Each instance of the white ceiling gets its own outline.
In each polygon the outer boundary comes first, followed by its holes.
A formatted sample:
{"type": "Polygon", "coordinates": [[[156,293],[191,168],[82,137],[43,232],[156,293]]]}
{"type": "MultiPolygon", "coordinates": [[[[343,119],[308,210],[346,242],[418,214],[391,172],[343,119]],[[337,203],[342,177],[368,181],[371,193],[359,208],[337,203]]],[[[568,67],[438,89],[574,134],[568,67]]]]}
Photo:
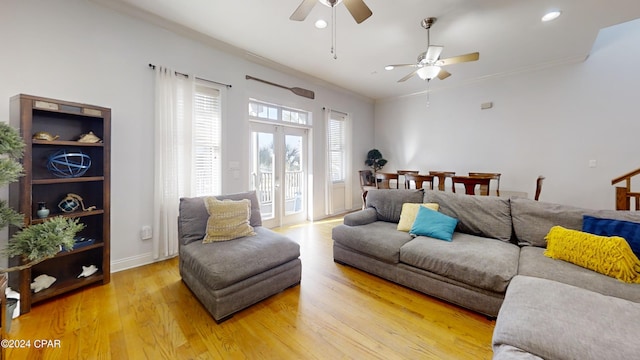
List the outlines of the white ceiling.
{"type": "Polygon", "coordinates": [[[441,58],[479,51],[480,61],[446,66],[452,76],[443,81],[436,79],[431,82],[431,89],[454,86],[487,78],[540,69],[584,60],[589,53],[598,31],[602,28],[640,18],[640,0],[364,0],[374,14],[361,24],[356,24],[343,4],[337,6],[337,60],[331,54],[331,25],[322,31],[314,27],[314,22],[322,17],[330,23],[331,9],[318,3],[304,22],[290,21],[289,17],[302,0],[110,0],[135,7],[244,50],[257,60],[261,57],[334,84],[373,99],[378,99],[426,91],[426,83],[415,76],[402,84],[396,81],[410,72],[411,68],[384,70],[386,64],[414,63],[419,53],[427,48],[427,32],[419,24],[426,16],[439,18],[431,30],[431,43],[445,46],[441,58]],[[542,23],[540,17],[550,9],[560,9],[563,15],[555,21],[542,23]]]}

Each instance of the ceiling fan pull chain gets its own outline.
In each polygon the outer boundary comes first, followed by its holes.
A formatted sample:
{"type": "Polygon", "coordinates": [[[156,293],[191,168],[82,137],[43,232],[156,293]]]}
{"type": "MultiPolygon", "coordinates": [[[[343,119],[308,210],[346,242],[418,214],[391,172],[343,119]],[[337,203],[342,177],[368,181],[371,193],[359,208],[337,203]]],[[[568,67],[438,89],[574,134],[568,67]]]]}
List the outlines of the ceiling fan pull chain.
{"type": "Polygon", "coordinates": [[[427,100],[426,107],[429,108],[430,106],[430,80],[427,80],[427,100]]]}

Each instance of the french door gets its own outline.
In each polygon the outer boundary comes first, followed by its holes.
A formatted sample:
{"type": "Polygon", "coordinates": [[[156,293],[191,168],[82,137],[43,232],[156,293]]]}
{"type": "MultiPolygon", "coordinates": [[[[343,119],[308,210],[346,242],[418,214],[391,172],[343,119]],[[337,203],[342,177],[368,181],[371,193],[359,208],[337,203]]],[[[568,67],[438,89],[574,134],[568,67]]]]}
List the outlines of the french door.
{"type": "Polygon", "coordinates": [[[286,126],[252,122],[250,126],[251,134],[251,186],[257,193],[260,204],[263,225],[267,227],[274,227],[306,220],[308,203],[307,188],[307,148],[307,129],[286,126]]]}

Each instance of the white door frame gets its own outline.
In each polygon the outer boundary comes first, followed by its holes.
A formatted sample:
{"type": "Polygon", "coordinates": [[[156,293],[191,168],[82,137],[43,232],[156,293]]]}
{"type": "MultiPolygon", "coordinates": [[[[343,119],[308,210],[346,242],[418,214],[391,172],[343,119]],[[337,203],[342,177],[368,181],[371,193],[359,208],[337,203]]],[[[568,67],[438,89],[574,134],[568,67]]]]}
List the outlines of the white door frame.
{"type": "Polygon", "coordinates": [[[308,214],[308,158],[308,129],[304,128],[259,122],[250,121],[251,153],[250,183],[252,188],[258,192],[258,198],[261,203],[261,209],[263,220],[263,226],[270,228],[305,221],[308,214]],[[270,134],[273,140],[273,151],[271,167],[272,174],[261,173],[258,156],[259,137],[257,133],[270,134]],[[287,172],[285,154],[285,139],[295,140],[296,137],[300,137],[299,156],[300,171],[295,173],[287,172]],[[296,192],[291,185],[287,191],[287,181],[292,182],[291,178],[295,176],[296,192]],[[259,182],[264,182],[261,187],[259,182]]]}

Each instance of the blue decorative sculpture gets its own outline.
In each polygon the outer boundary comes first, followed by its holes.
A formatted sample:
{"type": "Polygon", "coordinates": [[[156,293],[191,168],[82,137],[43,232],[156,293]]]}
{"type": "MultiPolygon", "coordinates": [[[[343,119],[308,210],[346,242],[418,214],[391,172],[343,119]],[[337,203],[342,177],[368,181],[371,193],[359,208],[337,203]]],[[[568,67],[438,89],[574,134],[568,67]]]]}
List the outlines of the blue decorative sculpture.
{"type": "Polygon", "coordinates": [[[85,174],[91,165],[91,158],[86,154],[81,151],[69,151],[65,150],[61,150],[54,153],[48,157],[47,168],[53,175],[63,178],[68,178],[79,177],[85,174]]]}

